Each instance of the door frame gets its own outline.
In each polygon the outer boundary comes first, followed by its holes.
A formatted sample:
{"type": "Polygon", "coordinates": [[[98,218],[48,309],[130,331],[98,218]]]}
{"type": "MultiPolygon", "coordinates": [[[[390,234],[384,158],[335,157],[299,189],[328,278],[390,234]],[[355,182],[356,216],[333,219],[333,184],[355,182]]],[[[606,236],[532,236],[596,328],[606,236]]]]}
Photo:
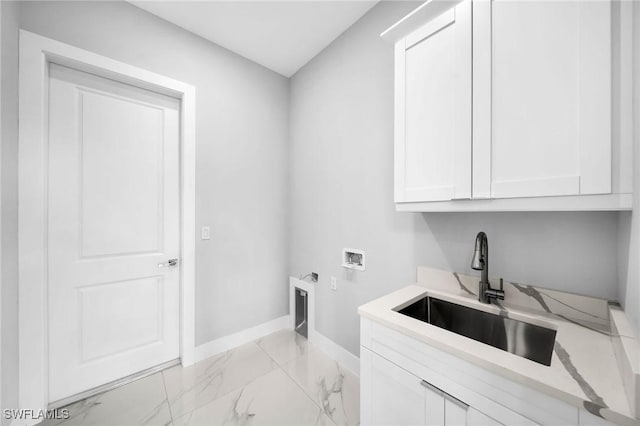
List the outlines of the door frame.
{"type": "Polygon", "coordinates": [[[48,64],[54,63],[178,98],[181,102],[180,111],[180,234],[181,265],[180,278],[180,357],[183,366],[192,365],[194,357],[195,335],[195,87],[191,85],[42,36],[20,29],[19,52],[19,188],[18,196],[19,216],[18,232],[19,276],[18,318],[19,322],[19,407],[25,409],[46,409],[48,404],[48,285],[47,281],[48,149],[48,64]]]}

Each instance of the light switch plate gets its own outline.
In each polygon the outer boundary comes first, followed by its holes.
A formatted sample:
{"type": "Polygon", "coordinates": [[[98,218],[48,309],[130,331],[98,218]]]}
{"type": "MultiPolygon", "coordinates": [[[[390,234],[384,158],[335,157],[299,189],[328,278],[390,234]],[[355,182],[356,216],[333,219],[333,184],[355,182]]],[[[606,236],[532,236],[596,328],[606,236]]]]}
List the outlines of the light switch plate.
{"type": "Polygon", "coordinates": [[[201,239],[204,240],[209,240],[210,238],[210,227],[208,226],[203,226],[201,230],[201,239]]]}
{"type": "Polygon", "coordinates": [[[330,286],[331,290],[336,291],[337,291],[337,279],[335,277],[331,277],[330,280],[330,286]]]}

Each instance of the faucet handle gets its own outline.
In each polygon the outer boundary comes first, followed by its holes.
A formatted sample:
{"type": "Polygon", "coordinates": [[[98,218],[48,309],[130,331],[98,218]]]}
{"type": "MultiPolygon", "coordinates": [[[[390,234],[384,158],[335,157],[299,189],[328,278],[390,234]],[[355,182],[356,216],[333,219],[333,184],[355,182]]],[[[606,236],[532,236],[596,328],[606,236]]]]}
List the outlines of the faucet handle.
{"type": "Polygon", "coordinates": [[[491,299],[491,298],[495,299],[504,300],[505,296],[504,291],[495,289],[489,289],[485,292],[487,296],[487,297],[491,299]]]}
{"type": "Polygon", "coordinates": [[[489,299],[495,299],[504,300],[505,296],[505,294],[503,288],[503,280],[501,277],[500,282],[500,289],[494,289],[490,288],[485,291],[485,293],[489,299]]]}

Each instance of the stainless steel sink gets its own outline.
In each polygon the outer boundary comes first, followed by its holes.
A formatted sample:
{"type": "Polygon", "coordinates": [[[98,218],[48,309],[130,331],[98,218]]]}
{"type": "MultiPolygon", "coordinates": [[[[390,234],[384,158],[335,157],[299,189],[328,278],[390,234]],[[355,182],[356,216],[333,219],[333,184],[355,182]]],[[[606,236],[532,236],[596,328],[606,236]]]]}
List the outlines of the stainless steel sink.
{"type": "Polygon", "coordinates": [[[555,340],[556,330],[497,315],[430,297],[425,297],[397,311],[408,316],[483,343],[520,356],[544,365],[550,366],[555,340]]]}

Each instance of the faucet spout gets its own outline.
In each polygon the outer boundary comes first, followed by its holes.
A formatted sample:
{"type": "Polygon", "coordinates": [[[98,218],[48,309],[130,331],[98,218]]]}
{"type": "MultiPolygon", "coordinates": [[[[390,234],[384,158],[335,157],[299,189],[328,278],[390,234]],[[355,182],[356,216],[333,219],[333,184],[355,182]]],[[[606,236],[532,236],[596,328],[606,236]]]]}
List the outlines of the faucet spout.
{"type": "Polygon", "coordinates": [[[478,300],[484,303],[491,303],[492,298],[504,299],[504,293],[502,290],[502,285],[500,290],[495,290],[491,288],[488,276],[489,276],[488,243],[487,235],[482,231],[477,234],[475,242],[474,255],[472,259],[471,267],[472,269],[481,271],[481,278],[479,283],[478,300]]]}
{"type": "Polygon", "coordinates": [[[472,269],[477,270],[484,271],[488,269],[488,242],[487,237],[485,233],[481,231],[477,234],[475,242],[474,254],[471,265],[472,269]]]}

